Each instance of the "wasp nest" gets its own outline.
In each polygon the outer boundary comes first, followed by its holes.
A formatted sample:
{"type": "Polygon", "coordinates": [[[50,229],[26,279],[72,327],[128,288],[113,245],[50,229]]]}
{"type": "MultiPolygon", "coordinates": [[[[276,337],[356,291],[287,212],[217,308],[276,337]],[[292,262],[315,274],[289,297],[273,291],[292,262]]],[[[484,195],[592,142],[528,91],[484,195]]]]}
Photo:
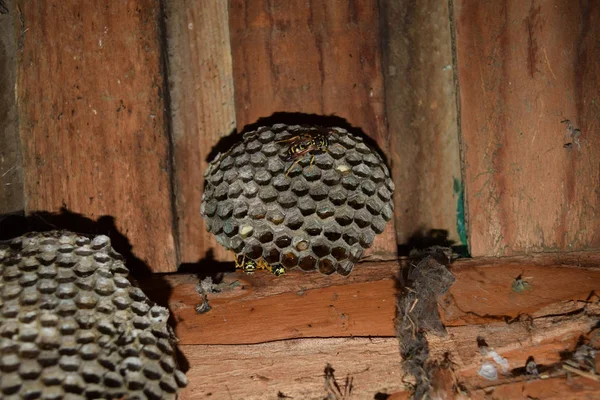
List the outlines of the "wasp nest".
{"type": "Polygon", "coordinates": [[[382,232],[393,214],[392,196],[394,188],[388,169],[379,154],[357,137],[340,128],[333,128],[275,125],[244,134],[243,141],[212,161],[205,175],[205,184],[201,212],[206,221],[207,229],[215,235],[219,243],[237,254],[256,260],[263,259],[271,265],[280,264],[289,269],[298,267],[307,271],[316,269],[325,274],[336,272],[347,276],[366,249],[371,246],[376,235],[382,232]]]}
{"type": "Polygon", "coordinates": [[[177,390],[186,384],[185,376],[177,368],[174,360],[173,335],[167,326],[168,310],[152,303],[140,289],[131,285],[121,256],[112,249],[108,236],[98,236],[92,239],[67,232],[30,233],[0,246],[0,398],[7,399],[164,399],[175,398],[177,390]]]}

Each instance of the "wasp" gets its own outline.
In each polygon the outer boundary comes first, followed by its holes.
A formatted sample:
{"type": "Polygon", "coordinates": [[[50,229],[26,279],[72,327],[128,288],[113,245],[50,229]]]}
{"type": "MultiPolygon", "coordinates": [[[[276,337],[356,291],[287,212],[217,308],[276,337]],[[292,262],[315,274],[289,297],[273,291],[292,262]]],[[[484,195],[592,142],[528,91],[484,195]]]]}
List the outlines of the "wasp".
{"type": "Polygon", "coordinates": [[[256,270],[267,270],[271,273],[278,277],[285,274],[286,270],[281,264],[277,264],[272,266],[262,258],[260,258],[257,260],[247,259],[244,253],[241,263],[236,255],[235,260],[236,269],[242,269],[245,273],[249,275],[253,274],[256,270]]]}
{"type": "Polygon", "coordinates": [[[283,155],[283,161],[290,161],[295,160],[286,172],[286,177],[293,167],[303,159],[307,154],[311,155],[310,165],[309,169],[312,168],[316,154],[321,154],[326,152],[329,144],[328,136],[328,132],[321,128],[316,131],[313,131],[295,136],[291,138],[279,141],[276,143],[292,142],[283,155]]]}

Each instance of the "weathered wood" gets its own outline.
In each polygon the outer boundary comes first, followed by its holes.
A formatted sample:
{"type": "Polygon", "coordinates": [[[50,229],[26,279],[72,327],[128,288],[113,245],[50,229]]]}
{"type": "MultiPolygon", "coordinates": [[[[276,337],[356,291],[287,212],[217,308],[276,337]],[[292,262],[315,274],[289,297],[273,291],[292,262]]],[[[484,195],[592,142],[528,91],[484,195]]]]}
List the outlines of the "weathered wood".
{"type": "Polygon", "coordinates": [[[457,59],[461,104],[462,137],[465,168],[471,255],[505,255],[554,250],[579,250],[600,247],[600,196],[599,192],[600,172],[597,161],[600,154],[600,136],[596,134],[600,121],[599,99],[600,81],[599,49],[600,31],[592,28],[600,23],[600,8],[597,2],[574,3],[555,1],[519,1],[489,2],[458,0],[454,3],[457,59]]]}
{"type": "Polygon", "coordinates": [[[383,40],[383,68],[385,79],[385,96],[394,180],[398,189],[395,194],[396,222],[396,236],[399,244],[417,244],[419,235],[427,235],[431,229],[447,231],[447,240],[466,245],[462,199],[462,183],[459,155],[457,113],[457,102],[454,85],[454,74],[448,3],[433,0],[427,1],[402,0],[402,1],[381,1],[381,9],[383,40]]]}
{"type": "Polygon", "coordinates": [[[25,175],[24,182],[27,212],[40,211],[54,212],[64,208],[95,220],[104,215],[113,216],[116,228],[130,240],[133,253],[157,272],[174,271],[176,267],[170,180],[169,144],[165,121],[165,106],[158,19],[160,12],[158,2],[137,0],[92,6],[85,1],[51,3],[34,1],[19,1],[20,15],[15,17],[23,21],[23,46],[19,55],[17,93],[25,175]]]}
{"type": "MultiPolygon", "coordinates": [[[[307,2],[299,1],[273,2],[262,0],[250,3],[240,0],[229,0],[230,29],[234,80],[236,117],[238,127],[256,123],[259,118],[269,117],[274,113],[299,113],[341,117],[353,126],[361,129],[376,142],[383,152],[389,155],[389,139],[385,122],[384,95],[377,1],[366,2],[330,0],[325,2],[307,2]]],[[[385,231],[377,237],[372,247],[367,253],[379,259],[393,259],[397,250],[393,224],[388,224],[385,231]]],[[[314,123],[320,121],[310,115],[303,120],[295,119],[297,123],[314,123]]]]}
{"type": "Polygon", "coordinates": [[[324,385],[324,368],[328,362],[334,368],[337,382],[343,387],[347,375],[353,378],[353,398],[362,399],[372,399],[376,393],[389,393],[401,390],[404,385],[401,380],[400,361],[396,339],[365,338],[345,339],[303,339],[242,346],[180,346],[180,350],[187,359],[191,368],[187,373],[189,384],[180,397],[185,400],[212,398],[221,399],[278,399],[278,392],[295,399],[322,399],[326,397],[324,385]]]}
{"type": "MultiPolygon", "coordinates": [[[[176,322],[175,330],[182,344],[247,344],[303,337],[394,336],[397,263],[365,263],[357,266],[349,278],[292,271],[279,278],[263,273],[248,276],[242,273],[226,274],[219,288],[220,292],[207,295],[212,311],[198,315],[193,308],[202,300],[195,290],[198,279],[191,275],[176,275],[167,277],[171,291],[167,302],[176,322]]],[[[504,324],[520,316],[528,315],[534,318],[580,310],[592,291],[600,292],[600,268],[592,268],[600,264],[600,255],[584,253],[565,255],[551,255],[503,259],[471,260],[456,262],[452,270],[458,280],[441,302],[442,321],[449,326],[459,326],[497,322],[504,324]],[[524,283],[522,292],[512,288],[520,274],[524,283]]],[[[156,277],[142,283],[147,293],[155,292],[156,284],[164,279],[156,277]]]]}
{"type": "Polygon", "coordinates": [[[15,88],[17,65],[17,34],[21,32],[17,27],[18,19],[16,18],[17,10],[13,0],[7,0],[4,4],[7,14],[0,13],[0,119],[1,123],[0,132],[0,215],[24,210],[23,185],[23,170],[17,116],[17,104],[15,96],[15,88]]]}
{"type": "Polygon", "coordinates": [[[217,260],[232,259],[232,254],[216,243],[215,237],[207,232],[199,211],[203,187],[203,173],[206,169],[208,157],[219,140],[235,130],[235,114],[233,96],[233,83],[229,37],[227,2],[219,1],[201,2],[186,1],[182,2],[166,2],[166,25],[169,61],[169,74],[174,162],[174,179],[176,191],[180,262],[185,263],[196,262],[209,256],[217,260]]]}

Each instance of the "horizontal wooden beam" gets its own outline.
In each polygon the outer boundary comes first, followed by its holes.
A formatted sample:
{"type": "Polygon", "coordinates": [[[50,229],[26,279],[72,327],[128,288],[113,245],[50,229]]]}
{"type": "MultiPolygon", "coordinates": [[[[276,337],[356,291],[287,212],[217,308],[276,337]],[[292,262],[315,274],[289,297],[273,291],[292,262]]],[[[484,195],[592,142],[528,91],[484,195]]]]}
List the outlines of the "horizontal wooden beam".
{"type": "MultiPolygon", "coordinates": [[[[203,314],[197,314],[194,307],[203,299],[196,291],[198,277],[188,274],[163,276],[140,282],[143,289],[155,300],[170,305],[183,357],[191,367],[187,374],[190,384],[183,399],[205,398],[210,392],[217,398],[256,398],[275,397],[278,393],[295,398],[316,398],[323,395],[323,369],[328,362],[341,373],[338,379],[344,379],[346,374],[353,375],[358,398],[372,398],[377,393],[394,394],[389,398],[406,398],[394,323],[397,291],[396,280],[400,262],[360,264],[349,277],[330,276],[292,271],[280,278],[260,273],[250,276],[239,273],[227,273],[217,288],[220,292],[207,294],[211,309],[203,314]]],[[[582,338],[588,338],[600,315],[600,304],[594,293],[600,292],[600,254],[572,253],[458,261],[451,267],[457,281],[439,301],[440,314],[447,328],[447,336],[427,335],[431,360],[450,359],[453,367],[452,378],[463,385],[476,399],[481,390],[511,393],[511,385],[526,385],[528,393],[544,395],[547,386],[523,381],[527,377],[517,372],[525,367],[530,356],[541,366],[556,366],[548,376],[558,386],[557,393],[567,399],[574,381],[580,382],[579,390],[586,395],[595,389],[577,375],[568,377],[559,367],[566,353],[574,351],[582,338]],[[484,356],[481,347],[481,340],[507,362],[507,372],[498,367],[498,379],[489,381],[478,375],[484,356]]]]}
{"type": "Polygon", "coordinates": [[[253,345],[225,346],[183,345],[180,349],[192,368],[186,373],[189,384],[179,398],[186,400],[211,398],[218,399],[277,399],[279,393],[294,399],[321,399],[326,397],[324,381],[324,368],[329,363],[334,368],[337,382],[343,387],[347,375],[353,378],[353,398],[362,399],[373,398],[376,393],[390,393],[402,390],[400,363],[397,350],[397,341],[393,339],[340,338],[338,339],[306,339],[283,341],[253,345]]]}
{"type": "MultiPolygon", "coordinates": [[[[306,337],[392,337],[395,333],[396,278],[400,264],[395,262],[360,263],[349,277],[333,276],[292,271],[279,278],[260,273],[250,276],[240,273],[227,273],[217,288],[219,292],[206,295],[212,310],[203,314],[197,314],[194,307],[202,300],[195,288],[199,279],[193,275],[180,275],[156,276],[142,283],[151,297],[153,292],[169,298],[156,300],[167,304],[173,313],[176,333],[183,344],[247,344],[306,337]]],[[[600,291],[600,255],[591,252],[458,261],[451,267],[457,281],[441,302],[442,321],[448,326],[462,326],[467,324],[506,323],[522,315],[538,317],[580,307],[576,302],[586,300],[592,291],[600,291]]]]}

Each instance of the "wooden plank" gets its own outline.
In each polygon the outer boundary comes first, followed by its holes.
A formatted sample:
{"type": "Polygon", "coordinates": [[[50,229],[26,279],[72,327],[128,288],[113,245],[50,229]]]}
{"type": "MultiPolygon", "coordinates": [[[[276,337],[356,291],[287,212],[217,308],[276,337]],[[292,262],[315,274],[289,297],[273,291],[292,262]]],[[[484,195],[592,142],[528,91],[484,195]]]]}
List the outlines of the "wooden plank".
{"type": "Polygon", "coordinates": [[[233,96],[233,83],[229,35],[227,2],[219,1],[199,2],[187,1],[181,2],[166,2],[166,25],[169,61],[169,74],[174,165],[180,258],[181,263],[192,263],[207,258],[233,261],[232,254],[216,243],[215,237],[207,232],[199,211],[203,187],[203,173],[208,165],[207,159],[220,139],[231,133],[235,128],[235,114],[233,96]]]}
{"type": "Polygon", "coordinates": [[[454,72],[448,3],[433,0],[416,2],[411,0],[381,2],[386,107],[393,162],[393,176],[397,189],[395,199],[396,233],[399,244],[408,244],[408,250],[424,241],[431,230],[445,231],[447,235],[438,234],[438,240],[446,240],[466,246],[462,199],[462,182],[458,141],[457,102],[454,84],[454,72]]]}
{"type": "Polygon", "coordinates": [[[56,212],[63,208],[95,220],[103,216],[114,218],[114,226],[105,234],[118,235],[117,230],[128,238],[134,254],[156,272],[175,271],[176,265],[171,198],[169,144],[165,121],[165,106],[158,18],[160,13],[159,4],[153,1],[137,0],[92,7],[84,1],[50,3],[33,1],[20,1],[24,37],[22,51],[19,56],[17,93],[25,175],[24,182],[27,212],[41,211],[56,212]]]}
{"type": "MultiPolygon", "coordinates": [[[[193,275],[177,275],[168,277],[166,282],[160,277],[141,282],[146,293],[168,293],[169,297],[158,302],[167,304],[173,313],[176,333],[182,344],[249,344],[286,339],[316,337],[391,337],[395,335],[394,319],[395,315],[397,263],[380,263],[360,263],[349,277],[332,276],[292,271],[278,278],[265,273],[248,276],[242,273],[227,273],[218,287],[219,292],[206,295],[212,308],[209,312],[198,315],[193,308],[202,301],[195,288],[199,279],[193,275]]],[[[507,259],[469,260],[457,262],[452,269],[458,281],[448,292],[441,303],[442,321],[449,326],[464,326],[470,324],[507,323],[522,315],[529,315],[534,318],[580,310],[592,291],[600,292],[600,255],[584,253],[565,255],[549,255],[534,257],[518,257],[507,259]],[[515,279],[520,275],[527,284],[522,292],[514,291],[515,279]]]]}
{"type": "Polygon", "coordinates": [[[396,339],[364,338],[346,338],[342,339],[305,339],[239,346],[179,346],[191,367],[186,374],[190,385],[179,395],[182,400],[213,398],[220,399],[278,399],[278,393],[296,399],[322,399],[326,397],[323,371],[328,362],[334,368],[337,382],[343,388],[347,374],[353,378],[353,398],[362,399],[374,398],[376,393],[389,393],[402,390],[404,385],[401,379],[400,361],[396,339]]]}
{"type": "Polygon", "coordinates": [[[600,65],[595,62],[600,56],[597,44],[600,32],[592,28],[600,23],[600,9],[597,2],[573,3],[555,1],[523,1],[488,2],[457,0],[454,4],[457,58],[460,89],[462,132],[471,252],[474,256],[519,254],[543,251],[578,250],[600,247],[600,207],[598,158],[600,154],[600,137],[595,133],[600,125],[600,65]]]}
{"type": "Polygon", "coordinates": [[[17,33],[21,31],[17,26],[18,20],[15,6],[13,0],[4,1],[5,13],[0,13],[0,120],[2,124],[0,131],[0,186],[0,220],[2,215],[23,210],[24,206],[23,189],[23,171],[21,153],[21,147],[18,129],[17,112],[17,105],[15,95],[15,88],[17,65],[17,33]]]}
{"type": "MultiPolygon", "coordinates": [[[[381,150],[389,156],[389,141],[385,120],[383,76],[381,69],[381,56],[377,0],[367,2],[331,0],[322,2],[290,1],[283,2],[255,1],[250,8],[247,1],[229,0],[230,29],[235,93],[236,118],[238,127],[254,124],[261,118],[268,118],[262,123],[275,122],[333,125],[358,128],[375,141],[381,150]],[[303,113],[282,115],[273,113],[303,113]]],[[[377,237],[371,249],[367,253],[379,259],[393,259],[396,254],[396,243],[393,224],[388,224],[385,231],[377,237]]]]}

